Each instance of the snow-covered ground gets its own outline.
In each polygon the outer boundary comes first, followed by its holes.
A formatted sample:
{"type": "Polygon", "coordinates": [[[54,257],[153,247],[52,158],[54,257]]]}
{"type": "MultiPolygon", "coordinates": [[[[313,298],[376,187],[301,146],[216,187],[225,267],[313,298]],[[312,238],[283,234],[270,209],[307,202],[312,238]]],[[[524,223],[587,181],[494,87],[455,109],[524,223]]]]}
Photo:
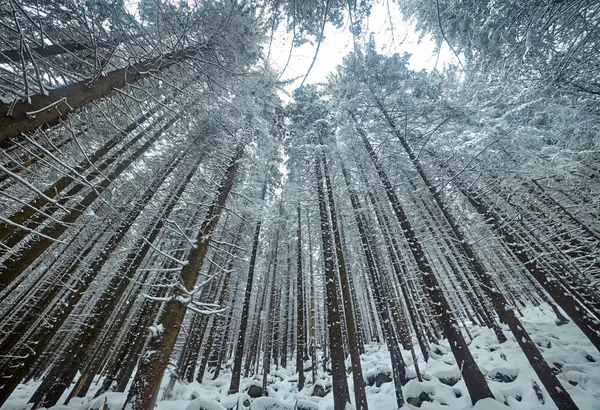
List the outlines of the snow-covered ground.
{"type": "MultiPolygon", "coordinates": [[[[473,327],[469,329],[473,339],[470,343],[471,351],[485,375],[497,400],[483,400],[472,406],[463,380],[446,343],[433,347],[434,352],[428,363],[420,362],[419,366],[425,380],[421,384],[414,379],[404,385],[403,394],[408,403],[416,403],[416,397],[427,398],[420,405],[420,409],[439,410],[469,409],[478,410],[513,409],[518,410],[548,410],[556,408],[512,337],[504,344],[499,345],[493,332],[487,328],[473,327]],[[534,381],[541,388],[543,399],[539,399],[533,386],[534,381]]],[[[572,323],[556,327],[551,311],[532,307],[524,311],[526,318],[523,322],[549,363],[554,366],[559,378],[581,410],[600,410],[600,354],[572,323]]],[[[203,384],[194,383],[187,385],[177,383],[169,400],[158,401],[158,410],[204,410],[243,409],[250,402],[250,410],[326,410],[334,408],[332,394],[321,397],[312,396],[314,386],[308,370],[306,387],[300,392],[297,388],[297,375],[287,369],[273,369],[270,379],[269,396],[253,399],[244,393],[227,396],[230,374],[225,370],[216,381],[208,373],[203,384]]],[[[93,388],[87,398],[73,399],[68,406],[54,406],[52,410],[97,409],[121,410],[126,397],[126,393],[107,393],[93,400],[94,392],[93,388]]],[[[373,380],[380,373],[390,372],[389,354],[385,346],[369,345],[361,359],[365,378],[373,380]]],[[[394,386],[391,381],[378,386],[373,385],[366,388],[370,410],[390,410],[396,408],[394,386]]],[[[27,408],[27,402],[38,383],[20,386],[2,409],[19,410],[27,408]]],[[[318,383],[327,388],[331,386],[331,378],[319,368],[318,383]]],[[[260,380],[243,379],[240,388],[245,393],[252,384],[260,385],[260,380]]],[[[408,365],[407,374],[414,377],[414,367],[408,351],[404,355],[408,365]]],[[[418,408],[407,403],[404,408],[418,408]]],[[[348,381],[352,390],[352,379],[350,375],[348,381]]]]}

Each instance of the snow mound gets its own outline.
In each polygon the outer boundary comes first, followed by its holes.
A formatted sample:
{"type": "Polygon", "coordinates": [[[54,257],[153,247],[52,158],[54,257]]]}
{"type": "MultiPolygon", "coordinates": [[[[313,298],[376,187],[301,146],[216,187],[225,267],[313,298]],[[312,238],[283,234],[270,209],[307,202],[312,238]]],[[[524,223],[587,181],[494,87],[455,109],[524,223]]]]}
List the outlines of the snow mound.
{"type": "Polygon", "coordinates": [[[286,404],[285,402],[275,399],[267,397],[262,397],[254,400],[251,405],[250,409],[253,410],[294,410],[294,405],[286,404]]]}
{"type": "Polygon", "coordinates": [[[469,406],[463,410],[473,409],[471,410],[505,410],[509,409],[509,407],[491,398],[480,400],[473,407],[469,406]]]}
{"type": "Polygon", "coordinates": [[[186,410],[225,410],[227,409],[217,401],[203,398],[197,398],[199,399],[192,400],[186,408],[186,410]]]}

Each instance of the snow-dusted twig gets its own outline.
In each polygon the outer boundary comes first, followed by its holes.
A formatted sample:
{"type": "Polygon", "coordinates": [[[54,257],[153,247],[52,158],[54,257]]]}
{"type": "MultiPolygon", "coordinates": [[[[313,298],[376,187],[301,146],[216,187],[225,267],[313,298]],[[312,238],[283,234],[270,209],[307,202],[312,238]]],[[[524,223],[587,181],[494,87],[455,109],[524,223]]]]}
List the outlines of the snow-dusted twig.
{"type": "Polygon", "coordinates": [[[219,241],[215,239],[211,238],[210,241],[211,243],[215,243],[222,246],[227,246],[231,248],[234,248],[243,252],[249,252],[249,250],[245,248],[243,248],[235,244],[226,242],[219,241]]]}
{"type": "Polygon", "coordinates": [[[62,98],[40,109],[34,111],[30,111],[25,113],[27,117],[32,118],[34,118],[36,114],[38,114],[51,108],[59,105],[59,104],[64,102],[65,104],[67,103],[67,99],[66,97],[62,97],[62,98]]]}
{"type": "Polygon", "coordinates": [[[0,216],[0,221],[9,225],[14,226],[20,229],[27,231],[31,233],[58,243],[64,244],[66,245],[67,243],[58,239],[54,238],[51,237],[20,224],[15,223],[9,219],[0,216]]]}
{"type": "Polygon", "coordinates": [[[27,202],[16,197],[5,192],[0,192],[0,195],[2,195],[21,204],[26,207],[30,208],[37,212],[41,214],[45,217],[57,223],[66,226],[68,226],[72,224],[70,224],[55,218],[51,215],[42,211],[42,210],[38,209],[31,205],[27,202]]]}
{"type": "Polygon", "coordinates": [[[14,178],[26,186],[34,192],[49,202],[57,206],[64,211],[69,212],[66,208],[61,205],[55,200],[49,197],[30,183],[18,175],[14,173],[6,168],[0,164],[0,171],[1,171],[14,178]]]}
{"type": "Polygon", "coordinates": [[[140,235],[143,241],[147,243],[150,247],[163,256],[182,266],[184,266],[188,264],[188,262],[186,261],[182,261],[168,254],[161,250],[150,242],[144,236],[140,235]]]}
{"type": "Polygon", "coordinates": [[[175,221],[169,219],[165,219],[165,222],[170,224],[174,226],[176,229],[186,241],[190,244],[192,248],[196,248],[198,246],[197,245],[194,240],[190,239],[186,234],[175,221]]]}
{"type": "Polygon", "coordinates": [[[141,271],[156,272],[176,272],[181,271],[181,268],[144,268],[142,269],[138,269],[138,271],[143,272],[141,271]]]}

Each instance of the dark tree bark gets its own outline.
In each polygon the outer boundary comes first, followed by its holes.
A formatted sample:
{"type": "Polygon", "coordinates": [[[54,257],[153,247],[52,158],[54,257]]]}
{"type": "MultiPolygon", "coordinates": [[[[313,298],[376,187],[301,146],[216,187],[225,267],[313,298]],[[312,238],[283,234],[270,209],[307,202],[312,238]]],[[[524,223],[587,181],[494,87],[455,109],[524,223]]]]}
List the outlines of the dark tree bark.
{"type": "MultiPolygon", "coordinates": [[[[224,303],[229,290],[229,284],[237,251],[237,246],[241,238],[243,227],[241,224],[237,233],[232,242],[234,246],[230,247],[228,257],[229,261],[226,267],[224,281],[217,303],[221,307],[224,303]]],[[[209,361],[210,353],[213,347],[216,333],[219,329],[219,318],[214,318],[208,338],[203,350],[202,359],[199,366],[196,381],[201,384],[209,361]]],[[[222,343],[226,343],[225,339],[222,343]]]]}
{"type": "Polygon", "coordinates": [[[310,354],[312,365],[312,380],[313,386],[316,382],[317,378],[317,339],[316,316],[315,284],[312,251],[312,238],[310,226],[310,221],[308,215],[308,209],[307,212],[307,226],[308,244],[309,262],[310,284],[310,335],[311,339],[310,344],[310,354]]]}
{"type": "MultiPolygon", "coordinates": [[[[146,348],[146,352],[154,352],[153,354],[143,356],[138,364],[138,370],[135,376],[124,407],[126,409],[152,409],[157,399],[158,389],[175,343],[184,317],[188,307],[172,296],[165,306],[159,322],[164,328],[163,332],[150,340],[146,348]]],[[[212,234],[218,222],[228,196],[234,184],[235,178],[238,172],[238,164],[243,152],[243,147],[238,146],[228,166],[215,199],[209,209],[198,234],[196,247],[189,253],[187,263],[182,269],[180,275],[182,286],[188,290],[192,290],[197,280],[201,266],[207,251],[212,234]]]]}
{"type": "Polygon", "coordinates": [[[600,336],[597,330],[600,324],[592,314],[571,294],[569,289],[563,287],[536,259],[529,254],[528,247],[511,231],[510,226],[505,225],[502,217],[480,197],[466,189],[459,187],[478,213],[484,216],[485,220],[504,241],[516,257],[530,273],[588,338],[596,348],[600,350],[600,336]]]}
{"type": "Polygon", "coordinates": [[[350,401],[349,392],[346,376],[344,351],[343,346],[342,319],[339,308],[340,304],[338,298],[338,277],[335,267],[334,243],[331,234],[331,227],[327,207],[327,201],[323,185],[323,176],[321,166],[321,161],[317,158],[315,162],[315,167],[319,207],[325,275],[327,324],[329,337],[329,344],[332,368],[334,410],[345,410],[350,401]]]}
{"type": "Polygon", "coordinates": [[[264,337],[263,356],[263,367],[262,390],[262,396],[268,396],[268,376],[270,375],[271,363],[271,351],[273,339],[273,332],[274,314],[273,316],[276,288],[279,236],[279,230],[277,230],[275,237],[275,244],[272,258],[273,264],[272,274],[270,280],[270,297],[267,305],[266,320],[266,324],[264,337]]]}
{"type": "Polygon", "coordinates": [[[364,218],[360,210],[362,209],[358,197],[352,188],[347,171],[342,163],[342,171],[350,196],[351,204],[354,212],[356,223],[358,228],[367,267],[374,290],[376,307],[380,322],[383,327],[384,335],[392,363],[392,372],[395,386],[397,407],[403,407],[404,401],[402,390],[402,385],[407,382],[405,369],[405,365],[396,335],[392,325],[392,319],[390,316],[390,308],[389,303],[390,295],[385,292],[382,282],[383,272],[376,267],[374,258],[372,245],[369,241],[371,235],[367,232],[367,228],[364,223],[364,218]]]}
{"type": "Polygon", "coordinates": [[[413,256],[423,276],[423,281],[429,292],[435,313],[439,318],[443,327],[444,335],[448,340],[452,351],[457,361],[457,365],[461,370],[473,404],[484,398],[493,398],[491,391],[468,348],[467,344],[462,335],[455,317],[451,312],[450,307],[425,253],[409,220],[402,207],[393,187],[381,165],[363,130],[356,122],[358,131],[366,151],[371,159],[394,211],[413,256]]]}
{"type": "MultiPolygon", "coordinates": [[[[77,174],[85,173],[94,163],[94,170],[86,177],[86,181],[91,182],[107,167],[145,136],[152,127],[152,124],[137,134],[133,138],[105,160],[98,164],[100,160],[110,152],[115,146],[147,120],[157,111],[158,107],[141,116],[122,131],[108,141],[100,148],[95,151],[84,161],[74,168],[77,174]]],[[[37,197],[8,218],[13,224],[21,224],[34,222],[38,224],[47,219],[41,214],[35,214],[40,210],[49,215],[59,208],[55,207],[46,207],[50,201],[43,197],[37,197]]],[[[76,174],[72,172],[62,177],[43,192],[46,197],[54,199],[75,180],[76,174]]],[[[6,238],[20,228],[4,223],[0,223],[0,238],[6,246],[12,247],[28,234],[25,230],[7,243],[6,238]]],[[[63,197],[71,198],[87,186],[83,183],[79,183],[70,189],[63,197]]],[[[160,124],[165,117],[160,117],[155,123],[160,124]]],[[[67,199],[63,199],[59,204],[64,204],[67,199]]]]}
{"type": "MultiPolygon", "coordinates": [[[[92,317],[72,340],[64,351],[62,359],[55,363],[29,401],[34,404],[34,408],[45,407],[50,407],[56,404],[66,388],[70,385],[77,372],[81,369],[83,362],[110,316],[107,312],[111,312],[124,293],[135,271],[128,270],[128,276],[116,275],[112,278],[108,287],[101,296],[92,313],[92,317]]],[[[168,175],[179,165],[181,158],[177,158],[167,169],[165,173],[150,186],[127,216],[121,225],[90,268],[90,276],[95,277],[101,271],[105,263],[129,230],[138,216],[154,195],[168,175]]],[[[172,210],[194,174],[195,174],[199,161],[194,165],[170,200],[166,205],[164,215],[167,216],[172,210]]],[[[144,233],[151,235],[162,227],[164,219],[159,219],[151,231],[144,233]]],[[[76,305],[72,304],[72,308],[76,305]]]]}
{"type": "Polygon", "coordinates": [[[298,225],[297,230],[297,296],[298,309],[297,330],[297,343],[296,366],[298,373],[298,391],[303,390],[305,381],[304,362],[305,333],[305,315],[303,277],[302,250],[301,210],[299,204],[297,207],[297,221],[298,225]]]}
{"type": "MultiPolygon", "coordinates": [[[[240,327],[236,343],[234,364],[232,370],[232,375],[229,390],[229,394],[233,394],[239,392],[239,386],[241,378],[242,363],[248,323],[249,308],[253,282],[261,229],[262,221],[259,221],[256,225],[253,238],[253,245],[251,253],[250,263],[243,303],[240,327]]],[[[265,182],[262,189],[261,200],[265,199],[267,187],[267,182],[265,182]]]]}
{"type": "Polygon", "coordinates": [[[193,46],[182,50],[165,54],[124,68],[118,69],[97,78],[84,80],[48,91],[48,95],[35,95],[30,97],[30,102],[23,101],[12,104],[0,103],[0,143],[10,138],[17,138],[23,133],[29,133],[41,127],[52,126],[58,124],[70,114],[93,102],[110,95],[116,89],[122,89],[145,78],[159,73],[179,62],[199,56],[210,50],[206,47],[198,46],[193,46]]]}
{"type": "MultiPolygon", "coordinates": [[[[350,286],[341,237],[340,228],[338,224],[335,201],[325,152],[321,151],[321,160],[329,204],[329,211],[331,218],[331,225],[333,232],[334,244],[339,276],[346,327],[346,333],[348,341],[348,348],[351,359],[353,378],[354,383],[355,407],[358,410],[368,410],[365,388],[365,384],[360,361],[360,352],[358,340],[358,335],[350,286]]],[[[319,139],[322,146],[324,138],[322,134],[325,130],[319,130],[319,139]]]]}
{"type": "MultiPolygon", "coordinates": [[[[64,305],[53,319],[52,327],[43,329],[34,345],[35,355],[26,356],[20,366],[14,366],[15,374],[12,375],[10,383],[5,383],[0,389],[0,402],[4,402],[21,380],[33,362],[49,344],[55,334],[71,312],[102,268],[104,264],[151,198],[157,191],[173,169],[179,164],[180,160],[176,159],[159,178],[150,185],[111,237],[102,251],[92,263],[87,274],[81,282],[76,292],[70,294],[67,301],[63,301],[64,305]]],[[[97,311],[98,327],[94,327],[87,335],[80,335],[85,341],[81,340],[71,348],[73,355],[66,357],[53,368],[55,372],[51,373],[52,377],[47,377],[32,398],[32,402],[39,406],[50,406],[56,403],[63,391],[70,383],[90,346],[85,343],[92,343],[103,325],[110,315],[102,315],[97,311]],[[83,344],[84,348],[80,350],[79,344],[83,344]]],[[[100,303],[108,303],[108,309],[112,309],[118,300],[112,290],[107,292],[100,303]]],[[[17,341],[27,332],[27,327],[21,327],[13,330],[12,340],[11,344],[16,345],[17,341]]],[[[183,183],[173,197],[170,204],[165,207],[168,212],[174,207],[186,183],[183,183]]],[[[127,285],[128,280],[122,282],[118,290],[122,293],[127,285]]],[[[72,274],[79,264],[71,266],[68,274],[72,274]]],[[[48,292],[48,303],[55,292],[48,292]]],[[[120,280],[123,276],[116,275],[115,280],[120,280]]],[[[135,271],[128,271],[131,276],[135,271]]],[[[196,164],[191,173],[195,172],[196,164]]],[[[162,224],[162,220],[157,223],[162,224]]],[[[116,282],[113,286],[117,286],[116,282]]]]}
{"type": "MultiPolygon", "coordinates": [[[[128,382],[143,348],[147,329],[154,321],[161,305],[149,300],[144,300],[138,317],[122,345],[114,347],[115,353],[104,360],[99,358],[100,362],[81,373],[83,377],[89,374],[81,387],[79,380],[74,389],[79,389],[76,395],[83,398],[91,385],[94,375],[98,374],[102,366],[106,367],[104,381],[101,387],[95,392],[97,396],[107,391],[115,382],[117,386],[122,385],[122,390],[116,391],[124,391],[125,385],[121,384],[124,379],[128,382]]],[[[149,242],[140,242],[140,247],[128,254],[123,265],[119,268],[119,275],[129,276],[139,268],[151,249],[151,245],[155,240],[161,229],[162,225],[147,236],[149,242]]],[[[119,316],[123,319],[114,324],[115,332],[120,329],[134,304],[129,302],[126,310],[119,316]]],[[[168,260],[161,265],[168,271],[178,267],[174,261],[168,260]]],[[[153,296],[163,297],[168,289],[159,287],[153,296]]],[[[185,251],[181,249],[174,254],[175,259],[180,259],[185,256],[185,251]]],[[[200,216],[200,208],[193,213],[192,221],[200,216]]],[[[106,350],[117,341],[113,339],[106,342],[106,350]]],[[[187,240],[183,239],[177,248],[182,248],[187,244],[187,240]]],[[[193,232],[189,231],[185,235],[193,235],[193,232]]],[[[72,392],[70,396],[74,396],[76,392],[72,392]]],[[[142,280],[148,280],[145,275],[142,280]]]]}
{"type": "Polygon", "coordinates": [[[28,267],[54,242],[51,238],[57,239],[65,232],[69,225],[76,221],[95,200],[109,187],[111,183],[127,169],[133,162],[139,158],[162,136],[163,132],[171,126],[177,119],[172,119],[159,130],[141,146],[115,168],[99,183],[77,204],[70,211],[62,220],[62,224],[49,225],[41,231],[47,237],[40,237],[16,259],[11,259],[5,262],[5,266],[0,271],[2,279],[2,283],[0,283],[0,290],[9,284],[21,274],[28,267]]]}

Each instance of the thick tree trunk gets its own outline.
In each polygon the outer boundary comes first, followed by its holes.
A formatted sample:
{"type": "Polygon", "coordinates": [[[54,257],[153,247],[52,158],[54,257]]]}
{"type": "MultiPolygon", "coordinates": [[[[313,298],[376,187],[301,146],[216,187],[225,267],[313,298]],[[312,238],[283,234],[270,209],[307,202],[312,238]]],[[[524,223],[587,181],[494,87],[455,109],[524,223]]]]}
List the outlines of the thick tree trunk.
{"type": "MultiPolygon", "coordinates": [[[[138,370],[135,376],[123,409],[142,410],[152,410],[156,401],[161,381],[187,309],[187,305],[181,302],[173,296],[167,301],[159,322],[164,330],[149,341],[145,351],[153,353],[144,355],[138,364],[138,370]]],[[[196,246],[188,255],[187,263],[182,269],[180,275],[182,287],[190,292],[195,286],[201,266],[209,246],[211,236],[218,222],[228,196],[234,184],[235,177],[238,172],[238,164],[243,152],[243,147],[237,147],[220,185],[218,193],[207,214],[198,233],[196,246]]]]}
{"type": "Polygon", "coordinates": [[[155,75],[177,63],[202,54],[207,51],[208,47],[194,46],[178,51],[169,53],[110,72],[103,76],[89,80],[87,79],[48,91],[48,95],[35,95],[30,97],[30,102],[22,101],[11,104],[4,103],[0,105],[0,143],[10,138],[17,138],[23,133],[29,133],[41,127],[56,125],[70,114],[95,101],[108,96],[116,89],[122,89],[144,78],[155,75]]]}
{"type": "Polygon", "coordinates": [[[317,158],[315,162],[315,167],[320,217],[325,274],[327,325],[329,337],[329,343],[332,369],[334,410],[345,410],[350,401],[345,365],[345,356],[343,346],[343,336],[341,324],[343,319],[340,314],[338,295],[338,276],[335,267],[334,243],[331,234],[331,227],[327,207],[325,192],[323,186],[323,176],[321,166],[321,161],[317,158]]]}

